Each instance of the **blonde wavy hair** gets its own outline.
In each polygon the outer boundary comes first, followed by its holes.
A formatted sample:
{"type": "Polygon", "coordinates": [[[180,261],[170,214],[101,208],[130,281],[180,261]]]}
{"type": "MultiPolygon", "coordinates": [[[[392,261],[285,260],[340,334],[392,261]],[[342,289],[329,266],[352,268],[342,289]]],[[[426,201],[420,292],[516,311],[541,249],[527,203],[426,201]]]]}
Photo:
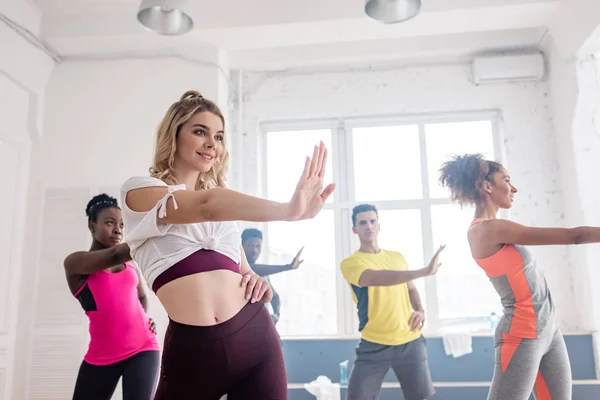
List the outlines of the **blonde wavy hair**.
{"type": "MultiPolygon", "coordinates": [[[[203,97],[199,92],[191,90],[184,93],[178,102],[172,104],[157,129],[155,150],[153,160],[153,164],[150,170],[151,176],[159,179],[170,185],[178,184],[172,173],[176,150],[176,139],[181,127],[197,113],[202,112],[210,112],[219,117],[225,128],[225,121],[222,113],[217,105],[212,101],[203,97]]],[[[195,189],[202,190],[220,187],[226,187],[226,174],[229,161],[229,154],[227,150],[227,135],[223,135],[223,150],[220,156],[216,159],[213,167],[207,173],[200,173],[195,189]]]]}

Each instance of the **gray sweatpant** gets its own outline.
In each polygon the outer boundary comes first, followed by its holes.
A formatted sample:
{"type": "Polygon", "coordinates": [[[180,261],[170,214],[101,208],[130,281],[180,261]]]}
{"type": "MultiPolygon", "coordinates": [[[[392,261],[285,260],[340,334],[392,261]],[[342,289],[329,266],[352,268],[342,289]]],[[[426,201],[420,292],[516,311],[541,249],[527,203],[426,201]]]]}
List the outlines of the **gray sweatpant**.
{"type": "Polygon", "coordinates": [[[396,346],[389,346],[361,340],[356,350],[356,359],[353,366],[349,381],[347,396],[346,400],[374,400],[378,399],[384,377],[391,367],[400,383],[405,400],[425,400],[436,394],[433,386],[427,360],[427,353],[424,336],[420,336],[419,338],[408,343],[396,346]]]}
{"type": "Polygon", "coordinates": [[[492,385],[487,400],[529,400],[531,393],[536,400],[571,400],[572,390],[572,378],[569,358],[563,336],[557,327],[553,327],[545,334],[540,336],[536,339],[523,339],[498,331],[495,338],[495,353],[496,359],[494,375],[492,385]]]}

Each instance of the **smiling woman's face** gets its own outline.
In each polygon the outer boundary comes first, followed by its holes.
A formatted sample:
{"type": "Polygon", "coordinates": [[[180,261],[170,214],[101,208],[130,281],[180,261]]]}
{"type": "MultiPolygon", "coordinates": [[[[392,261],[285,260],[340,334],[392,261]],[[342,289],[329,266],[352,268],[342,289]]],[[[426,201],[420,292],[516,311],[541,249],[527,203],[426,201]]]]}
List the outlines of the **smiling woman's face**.
{"type": "Polygon", "coordinates": [[[215,162],[221,155],[223,151],[224,130],[223,123],[218,116],[210,112],[199,112],[192,117],[183,125],[182,125],[176,140],[175,165],[185,165],[186,167],[199,172],[208,172],[214,166],[215,162]]]}

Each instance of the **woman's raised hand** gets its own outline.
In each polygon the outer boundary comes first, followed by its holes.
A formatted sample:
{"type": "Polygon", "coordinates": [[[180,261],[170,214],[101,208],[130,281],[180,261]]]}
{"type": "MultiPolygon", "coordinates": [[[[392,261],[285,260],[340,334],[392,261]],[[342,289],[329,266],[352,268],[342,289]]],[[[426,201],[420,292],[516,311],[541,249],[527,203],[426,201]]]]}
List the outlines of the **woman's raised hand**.
{"type": "Polygon", "coordinates": [[[335,184],[329,184],[323,190],[323,181],[325,172],[327,157],[327,150],[323,142],[320,142],[319,146],[315,146],[312,158],[307,156],[304,169],[290,203],[292,219],[297,220],[309,219],[315,217],[323,207],[327,199],[333,192],[335,188],[335,184]]]}

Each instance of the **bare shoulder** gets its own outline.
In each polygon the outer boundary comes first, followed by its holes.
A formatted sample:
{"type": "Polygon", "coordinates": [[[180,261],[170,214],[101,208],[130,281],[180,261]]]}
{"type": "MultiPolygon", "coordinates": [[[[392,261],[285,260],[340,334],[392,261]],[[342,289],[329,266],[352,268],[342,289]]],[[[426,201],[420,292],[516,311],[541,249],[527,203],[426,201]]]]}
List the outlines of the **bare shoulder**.
{"type": "Polygon", "coordinates": [[[479,226],[473,226],[473,230],[470,240],[477,241],[484,244],[493,245],[507,244],[530,245],[547,245],[570,244],[577,243],[577,233],[574,229],[533,227],[524,225],[511,221],[503,219],[496,219],[480,223],[479,226]]]}
{"type": "Polygon", "coordinates": [[[125,202],[127,207],[134,212],[147,212],[153,209],[156,205],[168,192],[168,188],[158,186],[156,187],[151,187],[137,188],[127,192],[125,196],[125,202]]]}
{"type": "Polygon", "coordinates": [[[153,209],[159,200],[163,198],[168,191],[169,185],[157,178],[147,176],[145,177],[133,177],[129,179],[122,185],[121,192],[123,201],[128,209],[134,212],[147,212],[153,209]]]}
{"type": "Polygon", "coordinates": [[[485,221],[481,225],[482,233],[487,234],[495,234],[518,233],[522,233],[533,228],[507,219],[494,219],[492,220],[485,221]]]}
{"type": "Polygon", "coordinates": [[[473,237],[484,236],[496,231],[504,229],[508,229],[516,227],[520,225],[511,221],[503,219],[488,219],[490,220],[485,220],[474,223],[469,227],[468,234],[469,237],[473,237]]]}

